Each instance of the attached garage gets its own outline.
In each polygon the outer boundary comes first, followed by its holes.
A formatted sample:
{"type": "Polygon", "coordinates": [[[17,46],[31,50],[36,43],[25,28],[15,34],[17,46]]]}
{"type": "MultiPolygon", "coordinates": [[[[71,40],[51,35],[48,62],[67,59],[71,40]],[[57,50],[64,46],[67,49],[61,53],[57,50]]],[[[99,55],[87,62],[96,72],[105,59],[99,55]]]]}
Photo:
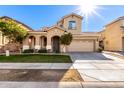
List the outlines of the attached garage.
{"type": "Polygon", "coordinates": [[[68,52],[93,52],[95,48],[94,41],[95,40],[86,40],[82,39],[84,40],[81,39],[79,40],[73,40],[69,46],[68,47],[68,52]]]}

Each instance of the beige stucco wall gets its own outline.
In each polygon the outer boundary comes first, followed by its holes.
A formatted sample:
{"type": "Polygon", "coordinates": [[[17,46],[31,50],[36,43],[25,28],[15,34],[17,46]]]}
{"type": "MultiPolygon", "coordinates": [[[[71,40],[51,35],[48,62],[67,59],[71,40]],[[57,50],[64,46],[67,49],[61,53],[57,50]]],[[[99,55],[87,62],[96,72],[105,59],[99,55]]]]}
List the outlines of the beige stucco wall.
{"type": "Polygon", "coordinates": [[[40,37],[44,36],[47,37],[47,33],[45,32],[41,32],[33,31],[29,31],[29,34],[23,42],[23,50],[28,49],[29,49],[29,37],[32,36],[35,38],[35,47],[34,45],[35,49],[40,49],[41,48],[40,44],[41,40],[40,42],[40,37]]]}
{"type": "Polygon", "coordinates": [[[122,51],[123,50],[122,47],[122,31],[120,27],[122,25],[122,21],[120,20],[118,21],[117,21],[113,23],[106,26],[105,30],[103,36],[104,34],[104,46],[105,50],[116,51],[122,51]]]}
{"type": "MultiPolygon", "coordinates": [[[[29,36],[23,41],[23,50],[28,49],[29,49],[29,42],[28,44],[29,41],[28,40],[30,36],[34,36],[35,38],[35,49],[40,49],[41,48],[40,43],[41,42],[40,37],[45,36],[47,39],[47,44],[46,49],[51,51],[52,53],[52,40],[51,42],[52,37],[56,36],[61,37],[62,34],[64,34],[64,31],[55,27],[56,28],[53,28],[49,30],[46,32],[40,32],[32,31],[34,32],[29,32],[29,36]]],[[[60,45],[60,51],[62,51],[62,45],[60,45]]]]}
{"type": "Polygon", "coordinates": [[[78,17],[74,16],[70,16],[65,18],[59,23],[60,24],[58,25],[63,24],[63,27],[69,32],[73,33],[74,34],[81,33],[82,31],[82,19],[78,17]],[[76,29],[72,30],[68,29],[69,25],[69,21],[76,21],[76,29]]]}

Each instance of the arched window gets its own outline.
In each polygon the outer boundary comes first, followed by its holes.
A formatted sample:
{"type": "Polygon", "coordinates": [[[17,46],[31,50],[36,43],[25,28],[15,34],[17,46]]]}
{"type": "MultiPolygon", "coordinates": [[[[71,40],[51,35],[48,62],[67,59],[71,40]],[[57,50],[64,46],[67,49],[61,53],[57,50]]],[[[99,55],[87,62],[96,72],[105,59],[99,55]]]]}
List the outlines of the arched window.
{"type": "Polygon", "coordinates": [[[69,24],[68,29],[73,29],[71,30],[76,29],[76,22],[74,21],[69,21],[69,24]]]}

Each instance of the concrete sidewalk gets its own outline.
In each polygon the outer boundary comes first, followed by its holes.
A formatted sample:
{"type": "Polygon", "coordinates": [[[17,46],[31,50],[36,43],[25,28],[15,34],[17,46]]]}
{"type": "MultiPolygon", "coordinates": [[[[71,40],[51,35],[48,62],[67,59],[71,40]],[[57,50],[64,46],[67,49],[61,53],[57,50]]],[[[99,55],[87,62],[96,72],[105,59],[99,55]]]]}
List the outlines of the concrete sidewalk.
{"type": "Polygon", "coordinates": [[[0,88],[124,88],[124,82],[15,82],[1,81],[0,84],[0,88]]]}
{"type": "Polygon", "coordinates": [[[0,69],[75,69],[73,67],[73,63],[0,63],[0,69]]]}
{"type": "Polygon", "coordinates": [[[81,82],[11,82],[3,81],[1,82],[0,83],[0,88],[82,88],[83,87],[81,82]]]}

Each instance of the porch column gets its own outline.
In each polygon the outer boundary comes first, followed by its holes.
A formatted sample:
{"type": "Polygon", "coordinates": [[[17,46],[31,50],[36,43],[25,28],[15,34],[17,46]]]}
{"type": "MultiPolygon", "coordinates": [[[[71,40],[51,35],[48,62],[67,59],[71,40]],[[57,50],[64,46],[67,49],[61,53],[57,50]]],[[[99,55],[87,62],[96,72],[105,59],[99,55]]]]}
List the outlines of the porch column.
{"type": "Polygon", "coordinates": [[[99,43],[96,39],[95,41],[95,51],[97,51],[99,47],[99,43]]]}
{"type": "Polygon", "coordinates": [[[35,37],[35,49],[38,49],[39,51],[40,47],[40,36],[38,35],[36,36],[35,37]]]}
{"type": "Polygon", "coordinates": [[[44,38],[46,37],[41,37],[40,40],[40,46],[41,48],[45,48],[44,45],[45,41],[44,43],[44,38]]]}
{"type": "Polygon", "coordinates": [[[29,48],[29,37],[27,37],[23,42],[23,49],[22,50],[30,49],[29,48]]]}
{"type": "Polygon", "coordinates": [[[53,51],[52,50],[51,41],[51,37],[47,37],[47,44],[46,48],[48,51],[49,52],[53,51]]]}

